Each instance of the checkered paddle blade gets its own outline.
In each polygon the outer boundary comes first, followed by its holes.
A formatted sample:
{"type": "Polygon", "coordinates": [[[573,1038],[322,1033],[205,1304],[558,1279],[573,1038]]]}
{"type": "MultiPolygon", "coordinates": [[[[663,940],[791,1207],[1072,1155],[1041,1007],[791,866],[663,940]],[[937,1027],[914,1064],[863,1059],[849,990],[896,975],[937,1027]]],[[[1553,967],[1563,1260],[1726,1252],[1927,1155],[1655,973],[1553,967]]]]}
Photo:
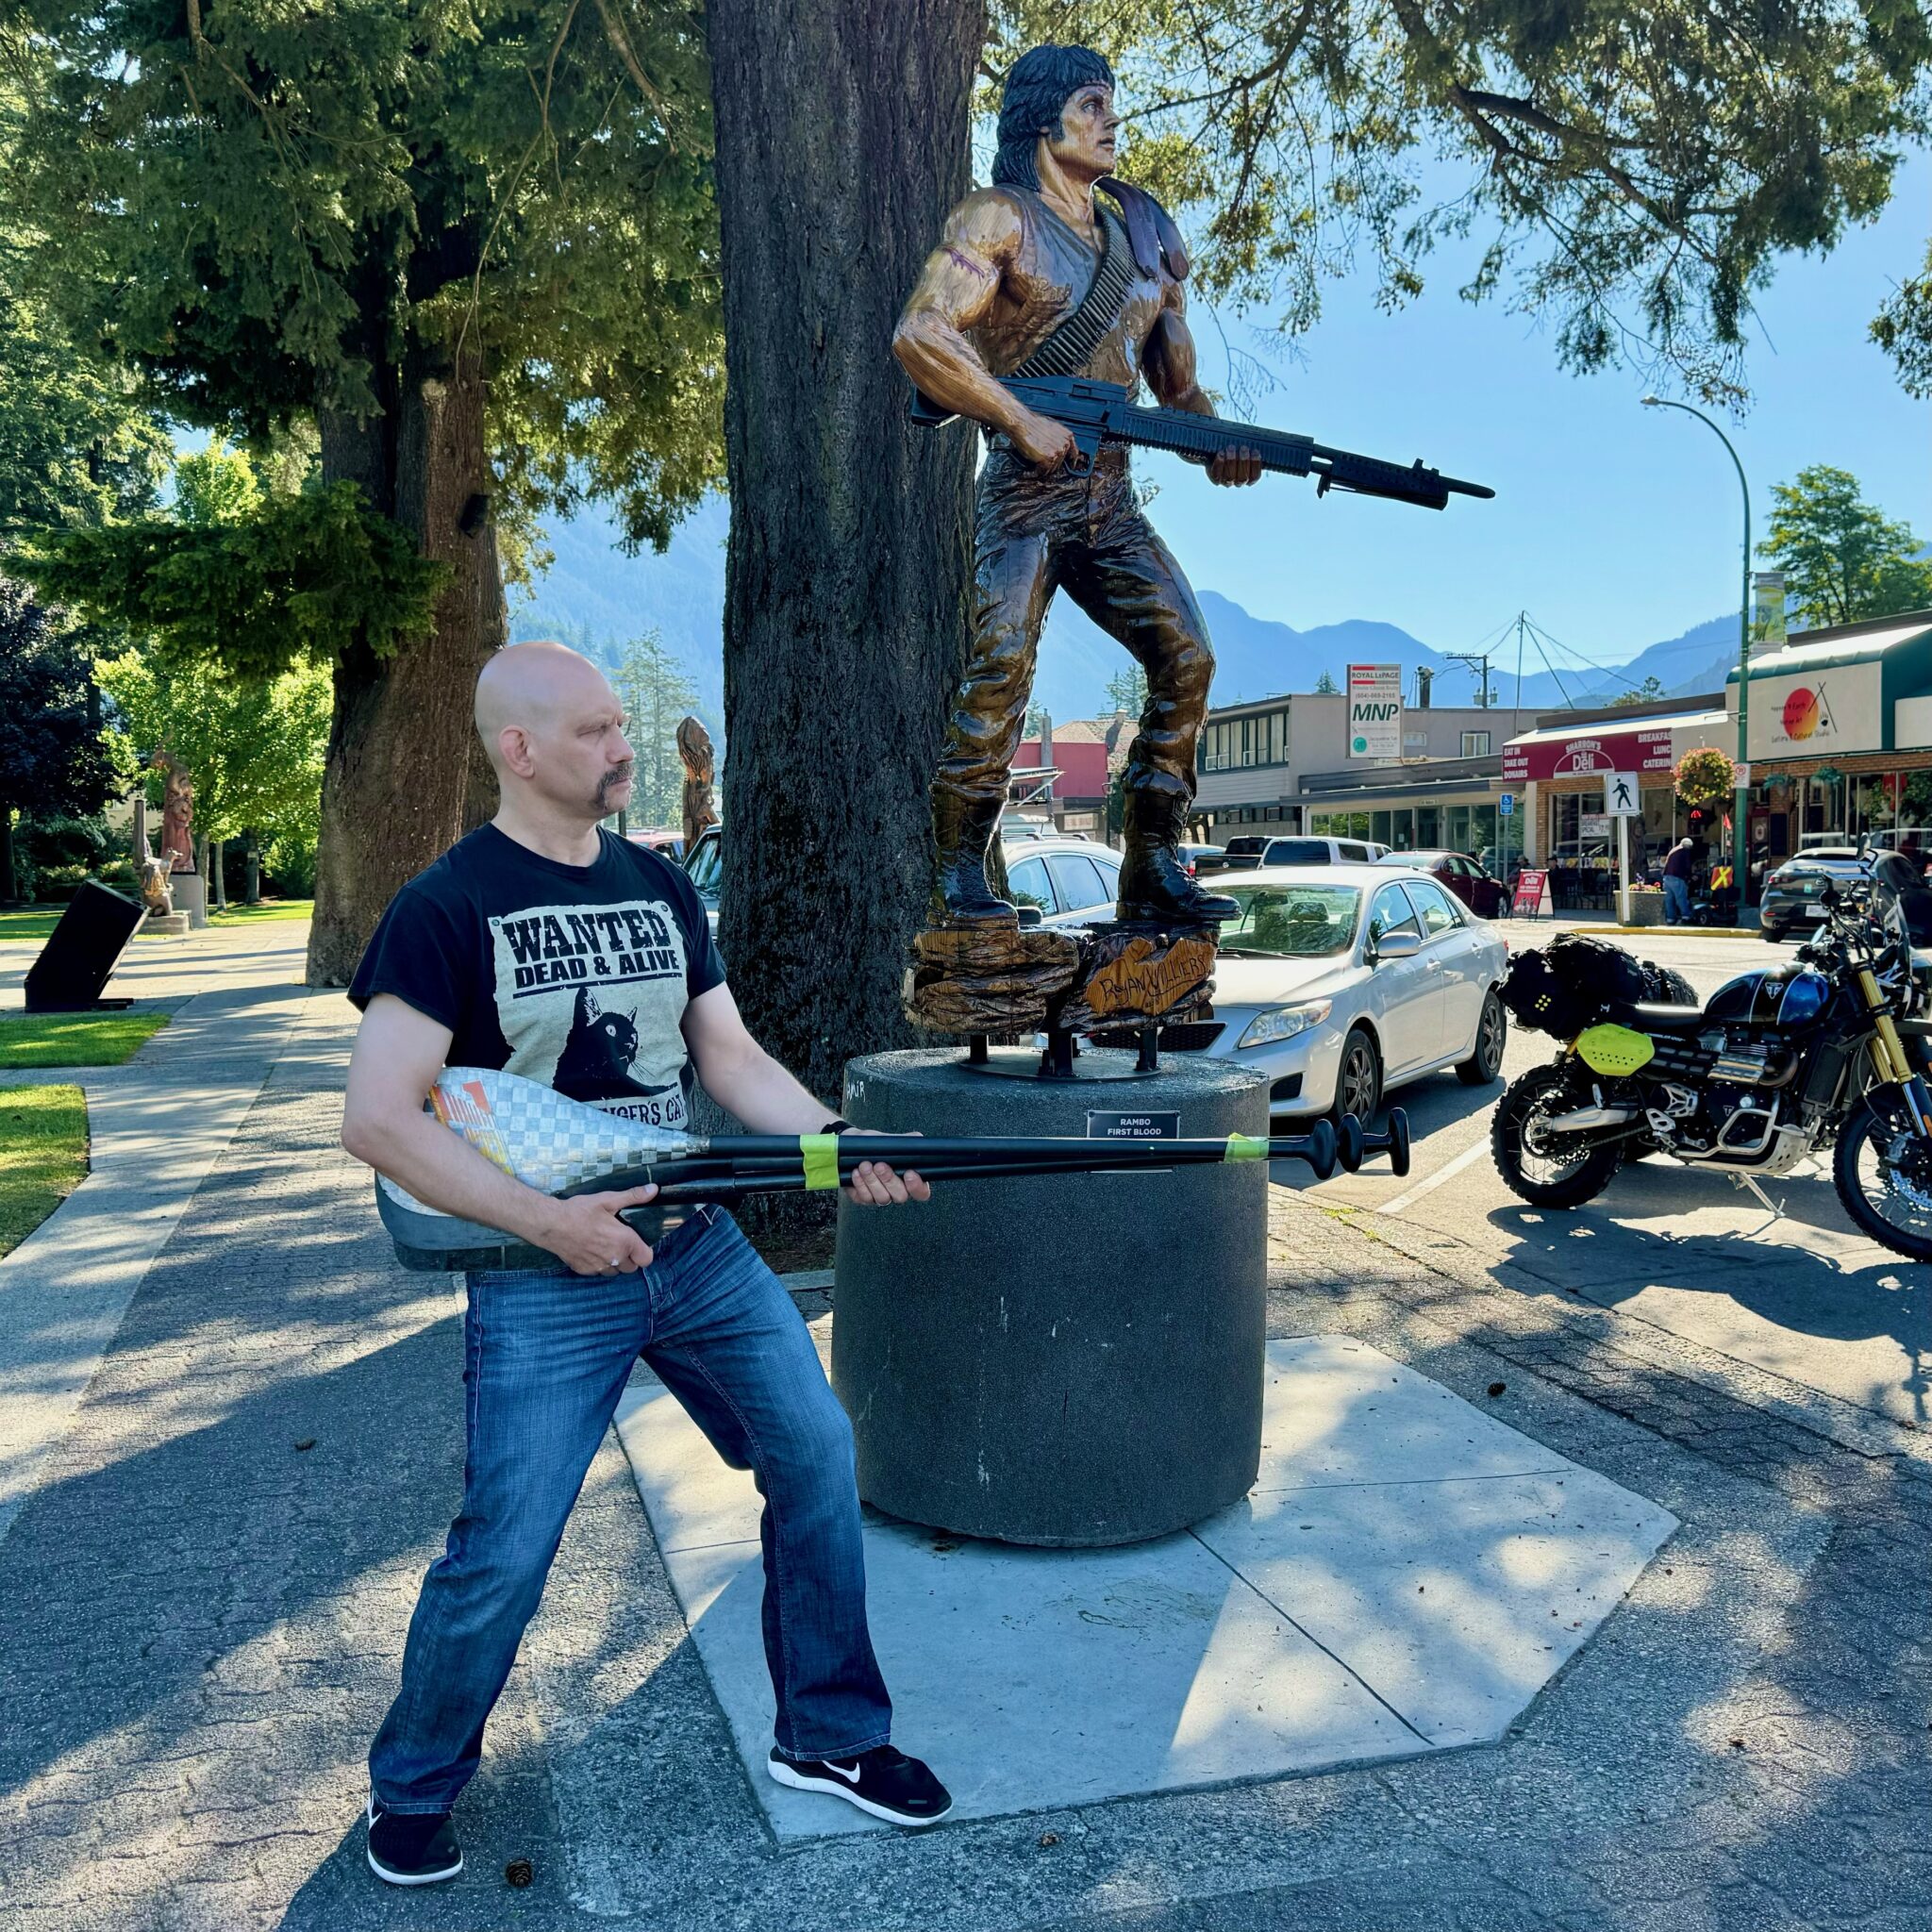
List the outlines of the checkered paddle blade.
{"type": "Polygon", "coordinates": [[[701,1151],[701,1143],[688,1136],[669,1134],[617,1117],[530,1079],[495,1070],[454,1066],[442,1072],[429,1096],[437,1116],[507,1174],[544,1193],[555,1194],[631,1169],[701,1151]]]}

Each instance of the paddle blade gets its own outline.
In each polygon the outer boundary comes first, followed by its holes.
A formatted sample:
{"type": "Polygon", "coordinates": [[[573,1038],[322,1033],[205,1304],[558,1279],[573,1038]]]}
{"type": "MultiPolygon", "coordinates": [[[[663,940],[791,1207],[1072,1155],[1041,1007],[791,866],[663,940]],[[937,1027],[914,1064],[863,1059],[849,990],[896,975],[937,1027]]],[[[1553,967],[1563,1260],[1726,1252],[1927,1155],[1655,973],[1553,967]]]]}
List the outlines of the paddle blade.
{"type": "Polygon", "coordinates": [[[440,1075],[428,1097],[438,1117],[503,1171],[542,1193],[557,1194],[615,1174],[698,1151],[702,1144],[689,1136],[649,1128],[565,1095],[539,1082],[497,1070],[453,1066],[440,1075]]]}

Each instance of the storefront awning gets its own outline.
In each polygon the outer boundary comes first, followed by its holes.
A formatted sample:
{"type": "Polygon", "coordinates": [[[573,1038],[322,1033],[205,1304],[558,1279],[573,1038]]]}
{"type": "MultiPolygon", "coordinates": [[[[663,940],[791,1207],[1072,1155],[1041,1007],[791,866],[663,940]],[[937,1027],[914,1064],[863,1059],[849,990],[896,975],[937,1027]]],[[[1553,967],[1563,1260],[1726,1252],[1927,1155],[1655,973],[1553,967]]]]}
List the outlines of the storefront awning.
{"type": "MultiPolygon", "coordinates": [[[[1787,645],[1755,652],[1749,668],[1752,682],[1879,662],[1890,652],[1922,640],[1932,639],[1932,623],[1922,611],[1884,625],[1875,623],[1843,627],[1807,639],[1802,632],[1787,645]]],[[[1735,667],[1727,674],[1726,686],[1735,686],[1740,676],[1735,667]]]]}
{"type": "MultiPolygon", "coordinates": [[[[1932,696],[1932,613],[1919,612],[1890,620],[1875,620],[1796,638],[1786,647],[1755,656],[1749,669],[1749,752],[1753,760],[1793,761],[1924,748],[1912,741],[1923,735],[1922,701],[1932,696]]],[[[1729,690],[1740,688],[1733,671],[1729,690]]]]}
{"type": "Polygon", "coordinates": [[[1619,771],[1642,773],[1668,772],[1674,770],[1673,729],[1702,723],[1706,712],[1687,712],[1680,715],[1651,716],[1624,726],[1608,720],[1548,726],[1514,737],[1504,747],[1503,778],[1509,782],[1535,781],[1619,771]]]}

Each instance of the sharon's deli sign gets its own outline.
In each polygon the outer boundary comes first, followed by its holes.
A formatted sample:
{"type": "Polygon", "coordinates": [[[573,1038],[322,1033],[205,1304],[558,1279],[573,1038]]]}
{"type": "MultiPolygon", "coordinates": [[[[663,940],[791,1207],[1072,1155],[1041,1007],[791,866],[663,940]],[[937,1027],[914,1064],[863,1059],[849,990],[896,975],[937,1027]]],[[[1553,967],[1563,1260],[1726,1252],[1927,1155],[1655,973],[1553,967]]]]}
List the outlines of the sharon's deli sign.
{"type": "Polygon", "coordinates": [[[1574,737],[1537,738],[1505,746],[1503,774],[1506,781],[1538,781],[1572,776],[1588,776],[1614,772],[1670,773],[1674,769],[1672,730],[1666,726],[1577,732],[1574,737]]]}

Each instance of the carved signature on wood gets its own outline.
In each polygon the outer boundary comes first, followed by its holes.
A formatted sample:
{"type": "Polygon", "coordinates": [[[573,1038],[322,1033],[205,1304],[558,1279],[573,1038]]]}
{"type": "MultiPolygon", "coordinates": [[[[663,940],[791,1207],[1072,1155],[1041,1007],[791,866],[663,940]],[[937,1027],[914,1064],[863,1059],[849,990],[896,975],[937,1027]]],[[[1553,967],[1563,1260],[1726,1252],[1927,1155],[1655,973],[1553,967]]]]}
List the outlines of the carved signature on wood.
{"type": "Polygon", "coordinates": [[[1178,939],[1163,952],[1151,938],[1136,936],[1117,958],[1097,969],[1081,991],[1084,1002],[1096,1016],[1108,1017],[1127,1012],[1159,1016],[1200,985],[1213,971],[1217,948],[1207,940],[1178,939]]]}

